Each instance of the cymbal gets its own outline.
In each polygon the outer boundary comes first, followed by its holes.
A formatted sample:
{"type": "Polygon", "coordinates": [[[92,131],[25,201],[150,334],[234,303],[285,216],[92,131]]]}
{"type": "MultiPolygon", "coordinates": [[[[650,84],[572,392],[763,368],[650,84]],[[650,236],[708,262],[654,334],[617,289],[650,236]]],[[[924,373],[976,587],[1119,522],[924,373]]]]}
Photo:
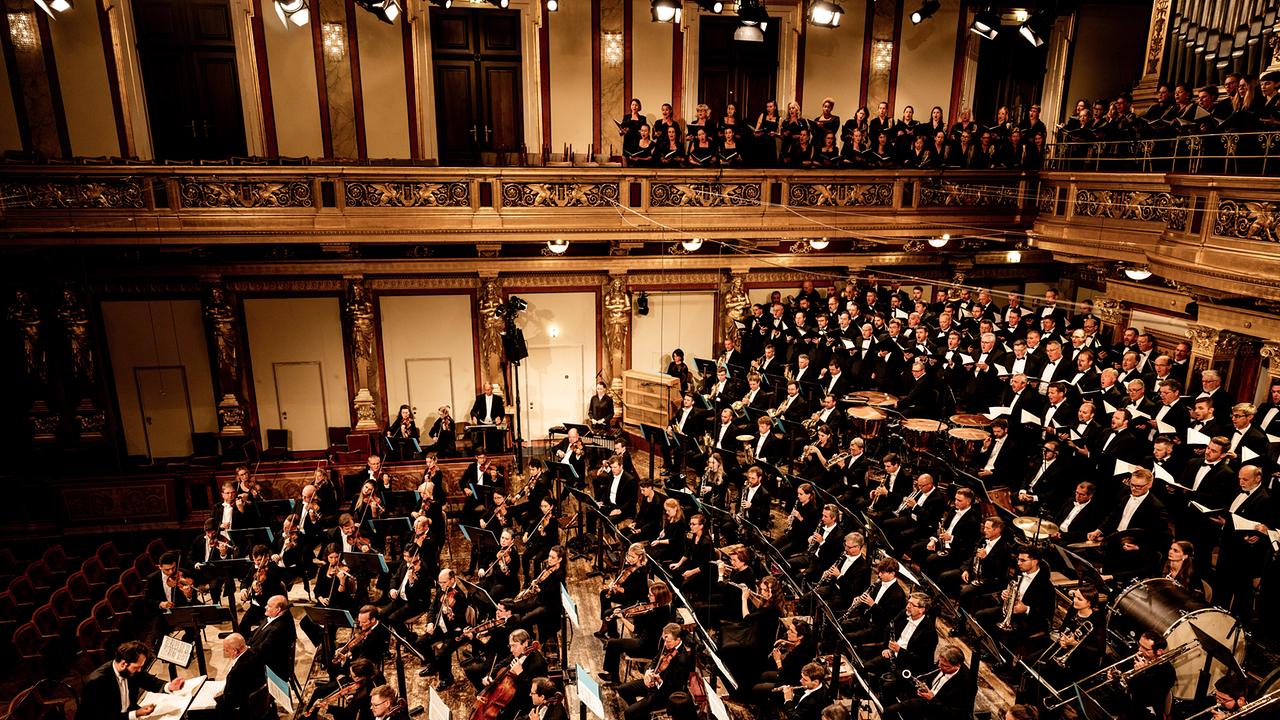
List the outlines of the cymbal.
{"type": "Polygon", "coordinates": [[[1102,542],[1086,541],[1067,544],[1068,549],[1075,550],[1083,550],[1100,547],[1102,542]]]}
{"type": "Polygon", "coordinates": [[[1032,516],[1020,516],[1013,519],[1013,525],[1022,530],[1028,538],[1033,539],[1037,537],[1044,538],[1048,538],[1060,531],[1059,525],[1051,521],[1032,516]]]}
{"type": "Polygon", "coordinates": [[[745,442],[749,442],[755,439],[757,436],[744,434],[736,436],[737,441],[745,442]]]}

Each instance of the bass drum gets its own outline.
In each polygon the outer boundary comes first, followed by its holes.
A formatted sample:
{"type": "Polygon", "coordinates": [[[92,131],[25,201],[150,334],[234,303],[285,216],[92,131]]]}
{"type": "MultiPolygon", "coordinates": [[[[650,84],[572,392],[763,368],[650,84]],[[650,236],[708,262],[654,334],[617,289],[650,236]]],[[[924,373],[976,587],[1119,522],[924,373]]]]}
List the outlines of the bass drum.
{"type": "MultiPolygon", "coordinates": [[[[1129,641],[1129,647],[1134,648],[1142,632],[1149,630],[1163,636],[1172,650],[1186,643],[1192,643],[1193,649],[1172,661],[1178,677],[1173,692],[1174,699],[1190,700],[1195,698],[1201,672],[1209,656],[1200,645],[1194,627],[1232,651],[1238,662],[1243,663],[1246,649],[1243,629],[1231,614],[1219,608],[1210,606],[1176,582],[1167,578],[1152,578],[1136,582],[1119,593],[1111,603],[1110,630],[1129,641]]],[[[1227,669],[1220,661],[1212,660],[1208,691],[1227,669]]]]}

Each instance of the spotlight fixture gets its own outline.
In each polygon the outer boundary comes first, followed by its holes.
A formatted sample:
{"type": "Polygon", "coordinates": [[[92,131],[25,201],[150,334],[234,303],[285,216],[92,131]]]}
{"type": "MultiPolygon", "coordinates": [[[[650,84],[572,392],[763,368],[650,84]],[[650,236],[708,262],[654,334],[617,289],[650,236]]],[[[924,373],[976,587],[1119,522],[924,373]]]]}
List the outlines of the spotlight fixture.
{"type": "Polygon", "coordinates": [[[402,13],[402,8],[399,0],[356,0],[356,4],[372,14],[380,20],[388,24],[393,24],[402,13]]]}
{"type": "Polygon", "coordinates": [[[820,27],[838,27],[844,12],[841,6],[828,0],[814,0],[810,6],[808,20],[813,24],[820,27]]]}
{"type": "Polygon", "coordinates": [[[1000,21],[999,17],[991,8],[986,8],[976,14],[974,19],[970,26],[970,31],[988,40],[993,40],[998,36],[1000,21]]]}
{"type": "Polygon", "coordinates": [[[1022,23],[1019,29],[1019,33],[1034,47],[1039,47],[1043,46],[1049,29],[1050,19],[1048,15],[1042,12],[1037,12],[1022,23]]]}
{"type": "Polygon", "coordinates": [[[940,249],[944,247],[949,243],[950,239],[949,233],[945,233],[938,237],[930,238],[927,243],[933,248],[940,249]]]}
{"type": "Polygon", "coordinates": [[[649,312],[649,302],[647,292],[642,291],[637,298],[636,307],[638,314],[642,316],[647,316],[649,312]]]}
{"type": "Polygon", "coordinates": [[[695,252],[703,245],[703,239],[695,237],[682,241],[681,245],[686,252],[695,252]]]}
{"type": "Polygon", "coordinates": [[[552,253],[558,255],[563,255],[568,249],[570,242],[561,238],[556,238],[546,243],[548,250],[552,253]]]}
{"type": "Polygon", "coordinates": [[[36,5],[42,9],[49,17],[56,18],[55,13],[64,13],[72,8],[71,0],[49,0],[47,3],[46,0],[35,0],[36,5]]]}
{"type": "Polygon", "coordinates": [[[1124,268],[1124,273],[1127,278],[1136,282],[1140,282],[1150,278],[1153,274],[1145,264],[1140,266],[1132,266],[1124,268]]]}
{"type": "Polygon", "coordinates": [[[919,9],[911,13],[910,18],[913,24],[918,25],[936,13],[941,4],[939,0],[925,0],[919,9]]]}
{"type": "Polygon", "coordinates": [[[1017,250],[1013,250],[1008,252],[1006,258],[1008,263],[1020,263],[1022,258],[1021,252],[1017,250]]]}
{"type": "Polygon", "coordinates": [[[548,12],[557,12],[559,8],[558,0],[546,0],[545,6],[548,12]]]}
{"type": "Polygon", "coordinates": [[[709,12],[716,14],[720,14],[725,6],[722,0],[696,0],[699,7],[700,7],[709,12]]]}
{"type": "Polygon", "coordinates": [[[290,23],[300,27],[305,26],[309,21],[309,9],[307,0],[277,0],[274,4],[275,11],[283,26],[287,29],[290,23]]]}
{"type": "Polygon", "coordinates": [[[528,308],[528,302],[514,295],[508,298],[507,304],[508,312],[514,314],[522,312],[528,308]]]}
{"type": "Polygon", "coordinates": [[[452,7],[452,0],[430,0],[431,4],[444,9],[448,9],[452,7]]]}
{"type": "Polygon", "coordinates": [[[822,237],[824,238],[812,239],[809,240],[809,245],[815,250],[821,251],[827,248],[830,244],[828,238],[822,237]]]}
{"type": "Polygon", "coordinates": [[[735,30],[733,38],[737,41],[750,42],[764,42],[765,38],[764,33],[760,26],[743,24],[735,30]]]}
{"type": "Polygon", "coordinates": [[[651,15],[652,21],[662,23],[679,23],[681,18],[681,3],[677,0],[651,0],[651,15]]]}
{"type": "Polygon", "coordinates": [[[756,1],[750,2],[742,2],[738,5],[737,12],[740,21],[743,25],[754,26],[758,25],[762,31],[767,30],[767,25],[770,19],[766,9],[762,2],[756,1]]]}

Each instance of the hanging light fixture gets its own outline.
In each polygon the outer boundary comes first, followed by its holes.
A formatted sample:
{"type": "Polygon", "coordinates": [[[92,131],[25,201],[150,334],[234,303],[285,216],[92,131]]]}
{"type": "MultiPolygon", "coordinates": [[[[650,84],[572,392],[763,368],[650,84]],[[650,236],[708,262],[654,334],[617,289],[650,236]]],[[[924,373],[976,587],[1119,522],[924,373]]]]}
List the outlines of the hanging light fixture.
{"type": "Polygon", "coordinates": [[[283,26],[287,29],[290,23],[300,27],[305,26],[309,21],[309,8],[307,0],[277,0],[274,4],[275,11],[283,26]]]}
{"type": "Polygon", "coordinates": [[[999,16],[989,7],[978,12],[975,17],[970,26],[970,31],[988,40],[993,40],[998,36],[1000,21],[999,16]]]}
{"type": "Polygon", "coordinates": [[[1145,264],[1140,266],[1132,266],[1124,268],[1124,273],[1131,281],[1140,282],[1150,278],[1153,274],[1145,264]]]}
{"type": "Polygon", "coordinates": [[[827,248],[830,243],[827,237],[815,239],[809,240],[809,245],[815,250],[821,251],[827,248]]]}
{"type": "Polygon", "coordinates": [[[546,243],[548,251],[556,255],[563,255],[569,249],[569,241],[560,238],[556,238],[546,243]]]}
{"type": "Polygon", "coordinates": [[[558,0],[546,0],[545,5],[548,12],[557,12],[559,8],[558,0]]]}
{"type": "Polygon", "coordinates": [[[827,0],[815,0],[810,6],[808,19],[810,23],[820,27],[838,27],[844,12],[841,6],[827,0]]]}
{"type": "Polygon", "coordinates": [[[651,17],[652,21],[662,23],[679,23],[681,18],[681,5],[679,0],[651,0],[651,17]]]}
{"type": "Polygon", "coordinates": [[[721,14],[724,5],[722,0],[696,0],[697,4],[706,11],[716,14],[721,14]]]}
{"type": "Polygon", "coordinates": [[[1046,13],[1039,11],[1034,14],[1021,24],[1019,28],[1019,33],[1034,47],[1039,47],[1043,46],[1049,30],[1050,18],[1046,13]]]}
{"type": "Polygon", "coordinates": [[[1017,250],[1012,250],[1007,253],[1007,262],[1012,263],[1020,263],[1022,258],[1021,252],[1017,250]]]}
{"type": "Polygon", "coordinates": [[[682,241],[681,244],[684,250],[691,253],[700,249],[703,244],[703,239],[695,237],[682,241]]]}
{"type": "Polygon", "coordinates": [[[940,236],[931,238],[928,240],[928,244],[935,249],[940,249],[944,247],[949,243],[950,239],[949,233],[945,233],[940,236]]]}
{"type": "Polygon", "coordinates": [[[911,13],[910,18],[912,24],[918,25],[936,13],[941,4],[939,0],[925,0],[919,9],[911,13]]]}
{"type": "Polygon", "coordinates": [[[72,8],[71,0],[49,0],[47,3],[46,0],[35,0],[36,5],[42,9],[50,18],[56,18],[55,13],[64,13],[72,8]]]}

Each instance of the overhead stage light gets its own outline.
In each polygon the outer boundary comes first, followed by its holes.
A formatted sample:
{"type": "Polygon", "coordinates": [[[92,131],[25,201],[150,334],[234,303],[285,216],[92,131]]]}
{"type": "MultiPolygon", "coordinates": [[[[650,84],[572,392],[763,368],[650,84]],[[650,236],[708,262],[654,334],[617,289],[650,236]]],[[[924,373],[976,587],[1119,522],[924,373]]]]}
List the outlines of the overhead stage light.
{"type": "Polygon", "coordinates": [[[703,245],[703,238],[695,238],[697,237],[682,241],[681,245],[686,252],[695,252],[703,245]]]}
{"type": "Polygon", "coordinates": [[[697,4],[706,11],[716,14],[720,14],[723,10],[724,4],[721,0],[697,0],[697,4]]]}
{"type": "Polygon", "coordinates": [[[547,247],[549,251],[557,255],[561,255],[565,253],[569,246],[569,242],[561,238],[556,238],[547,242],[547,247]]]}
{"type": "Polygon", "coordinates": [[[399,0],[356,0],[357,5],[363,8],[385,23],[393,24],[402,13],[402,7],[399,0]]]}
{"type": "Polygon", "coordinates": [[[998,36],[1000,23],[999,16],[989,8],[978,12],[970,26],[970,31],[986,39],[993,40],[998,36]]]}
{"type": "Polygon", "coordinates": [[[816,26],[825,27],[838,27],[844,12],[842,6],[827,0],[816,0],[810,5],[809,16],[809,21],[816,26]]]}
{"type": "Polygon", "coordinates": [[[925,0],[919,9],[911,13],[910,18],[912,23],[917,25],[929,18],[940,8],[940,4],[939,0],[925,0]]]}
{"type": "Polygon", "coordinates": [[[274,4],[276,13],[282,24],[287,28],[290,23],[300,27],[305,26],[309,21],[309,9],[307,0],[277,0],[274,4]]]}
{"type": "Polygon", "coordinates": [[[746,42],[764,42],[765,36],[763,31],[760,26],[741,24],[734,32],[734,40],[746,42]]]}
{"type": "Polygon", "coordinates": [[[679,23],[681,18],[681,3],[677,0],[652,0],[651,5],[651,17],[654,22],[665,23],[679,23]]]}
{"type": "Polygon", "coordinates": [[[35,0],[36,5],[46,13],[50,18],[56,18],[55,13],[62,13],[72,9],[72,4],[70,0],[50,0],[47,2],[44,0],[35,0]]]}
{"type": "Polygon", "coordinates": [[[1126,277],[1136,282],[1140,282],[1150,278],[1153,274],[1146,265],[1127,267],[1124,271],[1126,277]]]}
{"type": "Polygon", "coordinates": [[[1048,33],[1050,22],[1050,17],[1046,14],[1042,12],[1037,12],[1026,20],[1019,28],[1019,32],[1033,47],[1041,47],[1045,42],[1046,37],[1048,33]]]}

